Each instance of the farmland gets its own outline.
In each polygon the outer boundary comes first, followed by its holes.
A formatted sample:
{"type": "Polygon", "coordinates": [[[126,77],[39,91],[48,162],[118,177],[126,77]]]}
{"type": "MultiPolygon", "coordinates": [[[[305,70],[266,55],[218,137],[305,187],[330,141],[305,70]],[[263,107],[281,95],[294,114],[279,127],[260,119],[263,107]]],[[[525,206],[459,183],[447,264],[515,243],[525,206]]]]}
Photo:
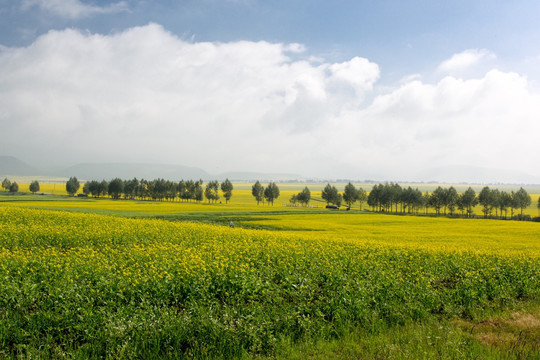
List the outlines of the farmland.
{"type": "MultiPolygon", "coordinates": [[[[255,205],[249,191],[238,186],[230,204],[189,203],[70,198],[62,196],[0,196],[0,357],[88,358],[132,358],[166,357],[226,358],[237,357],[330,358],[534,358],[539,356],[540,244],[539,224],[533,222],[388,215],[357,211],[329,211],[324,209],[255,205]],[[496,335],[486,324],[499,323],[496,335]],[[229,220],[234,220],[236,228],[228,228],[229,220]]],[[[282,191],[283,200],[298,191],[294,186],[282,191]]]]}

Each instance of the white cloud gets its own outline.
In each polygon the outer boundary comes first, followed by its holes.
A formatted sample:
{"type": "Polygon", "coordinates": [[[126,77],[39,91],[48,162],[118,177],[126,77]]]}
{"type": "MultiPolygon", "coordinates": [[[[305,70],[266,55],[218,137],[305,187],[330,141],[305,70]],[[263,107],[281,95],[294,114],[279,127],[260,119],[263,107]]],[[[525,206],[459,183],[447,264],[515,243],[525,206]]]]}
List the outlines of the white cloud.
{"type": "Polygon", "coordinates": [[[355,151],[350,153],[348,164],[354,164],[355,159],[372,158],[371,165],[375,169],[378,163],[384,163],[389,170],[387,176],[397,173],[408,174],[404,177],[410,179],[424,168],[460,164],[464,164],[484,167],[520,170],[538,175],[539,171],[532,167],[537,149],[537,135],[540,131],[540,122],[536,119],[540,109],[540,95],[530,89],[527,79],[515,73],[505,73],[494,69],[481,78],[464,80],[453,77],[445,77],[435,84],[427,84],[416,80],[403,85],[389,93],[377,96],[369,107],[349,114],[347,121],[349,130],[345,131],[349,140],[342,138],[345,142],[357,140],[358,146],[355,151]]]}
{"type": "MultiPolygon", "coordinates": [[[[152,24],[111,35],[93,35],[74,30],[52,31],[38,39],[29,47],[6,49],[0,54],[0,90],[4,95],[0,100],[0,124],[5,130],[0,133],[1,153],[15,147],[24,159],[36,158],[49,151],[74,161],[101,161],[105,159],[160,161],[198,165],[208,169],[281,169],[289,171],[304,171],[296,166],[306,154],[304,136],[331,117],[341,102],[329,85],[331,81],[327,63],[313,65],[305,60],[292,61],[286,54],[293,49],[301,49],[296,45],[242,41],[229,43],[187,42],[167,32],[159,25],[152,24]],[[285,165],[282,157],[297,153],[285,165]]],[[[372,69],[374,65],[366,60],[356,64],[351,86],[359,84],[369,88],[374,76],[362,80],[362,66],[372,69]]]]}
{"type": "Polygon", "coordinates": [[[243,41],[225,43],[187,42],[153,24],[111,35],[88,34],[75,30],[53,31],[40,37],[27,48],[0,48],[0,154],[14,154],[29,162],[57,160],[71,163],[87,161],[154,161],[199,166],[211,172],[238,170],[289,172],[326,177],[382,177],[407,179],[423,168],[455,164],[464,164],[496,168],[513,168],[536,173],[537,135],[540,131],[540,95],[531,88],[528,79],[515,73],[492,70],[481,76],[465,79],[447,75],[432,85],[415,76],[401,81],[395,87],[383,90],[373,88],[380,74],[378,65],[358,56],[342,63],[314,62],[295,51],[294,61],[290,56],[291,51],[304,50],[302,45],[243,41]]]}
{"type": "Polygon", "coordinates": [[[34,6],[36,6],[57,16],[72,19],[78,19],[88,17],[99,14],[107,14],[123,12],[129,9],[126,1],[122,1],[105,6],[102,7],[98,6],[84,4],[79,0],[23,0],[22,5],[23,10],[26,10],[34,6]]]}
{"type": "Polygon", "coordinates": [[[487,60],[491,60],[496,58],[495,54],[485,49],[469,49],[459,53],[455,54],[450,58],[444,61],[439,65],[438,70],[442,72],[453,73],[451,72],[465,70],[487,60]]]}
{"type": "Polygon", "coordinates": [[[349,61],[330,65],[329,69],[331,73],[331,79],[344,82],[353,87],[357,94],[361,96],[366,92],[372,90],[374,84],[379,77],[379,68],[377,64],[369,62],[366,58],[355,57],[349,61]]]}

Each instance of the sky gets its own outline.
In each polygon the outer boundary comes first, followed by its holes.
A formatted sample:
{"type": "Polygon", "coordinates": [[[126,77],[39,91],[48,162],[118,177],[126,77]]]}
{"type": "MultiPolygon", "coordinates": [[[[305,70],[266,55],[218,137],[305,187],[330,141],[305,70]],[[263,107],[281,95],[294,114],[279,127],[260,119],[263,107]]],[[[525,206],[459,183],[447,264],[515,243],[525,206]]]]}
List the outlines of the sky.
{"type": "Polygon", "coordinates": [[[540,177],[538,155],[540,117],[540,3],[536,1],[470,1],[254,0],[134,0],[112,1],[68,0],[0,0],[0,155],[13,155],[33,165],[71,165],[83,162],[116,162],[176,164],[199,167],[209,172],[244,171],[300,174],[307,177],[330,178],[424,180],[431,169],[484,168],[506,170],[540,177]]]}

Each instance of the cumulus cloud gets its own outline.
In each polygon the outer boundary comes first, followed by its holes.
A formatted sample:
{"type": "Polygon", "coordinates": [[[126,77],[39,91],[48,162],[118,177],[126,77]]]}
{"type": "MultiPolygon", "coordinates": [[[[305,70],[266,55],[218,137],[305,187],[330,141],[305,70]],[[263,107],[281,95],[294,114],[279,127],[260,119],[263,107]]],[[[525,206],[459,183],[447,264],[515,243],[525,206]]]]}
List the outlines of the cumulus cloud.
{"type": "Polygon", "coordinates": [[[238,170],[289,172],[322,177],[395,178],[407,179],[422,168],[452,164],[464,164],[488,167],[531,169],[536,160],[536,139],[539,132],[540,95],[530,88],[528,79],[518,74],[493,70],[481,76],[465,79],[447,76],[434,83],[427,83],[417,76],[404,79],[392,88],[375,89],[380,73],[378,65],[364,58],[356,57],[344,62],[311,61],[302,45],[244,41],[220,43],[186,41],[168,32],[159,25],[150,24],[110,35],[90,34],[71,29],[49,32],[25,48],[0,48],[0,154],[14,154],[29,162],[152,161],[199,166],[211,172],[238,170]]]}
{"type": "Polygon", "coordinates": [[[479,64],[480,63],[487,60],[491,60],[496,58],[495,54],[485,49],[469,49],[459,53],[455,54],[450,58],[444,61],[439,65],[438,70],[444,72],[451,73],[455,71],[462,71],[479,64]]]}
{"type": "Polygon", "coordinates": [[[362,138],[356,151],[351,153],[349,164],[360,158],[373,158],[371,166],[377,169],[377,162],[383,162],[389,169],[387,176],[394,174],[408,174],[408,180],[424,168],[457,164],[464,164],[483,167],[520,170],[538,175],[538,171],[529,167],[534,161],[537,144],[536,138],[540,130],[540,124],[536,119],[540,109],[540,95],[531,90],[527,79],[517,74],[492,70],[480,78],[464,80],[448,76],[433,84],[427,84],[417,80],[404,84],[390,92],[376,97],[368,107],[349,114],[349,130],[347,134],[351,141],[362,138]]]}
{"type": "MultiPolygon", "coordinates": [[[[187,42],[166,31],[159,25],[152,24],[111,35],[86,34],[76,30],[50,31],[25,48],[5,48],[0,54],[0,89],[5,95],[0,100],[0,123],[6,130],[1,133],[2,153],[16,147],[25,159],[41,153],[37,148],[79,161],[128,160],[160,161],[197,165],[210,169],[278,169],[283,162],[280,156],[293,152],[298,156],[285,166],[287,171],[301,170],[294,165],[310,151],[300,139],[333,115],[340,101],[331,90],[329,83],[334,81],[328,70],[331,65],[326,63],[314,65],[305,59],[292,61],[287,54],[300,51],[301,47],[297,45],[242,41],[226,43],[187,42]]],[[[372,75],[362,80],[363,73],[370,75],[374,64],[355,58],[354,75],[350,85],[369,88],[375,79],[372,75]],[[362,65],[370,70],[362,72],[362,65]]]]}
{"type": "Polygon", "coordinates": [[[102,7],[93,5],[88,5],[83,3],[79,0],[23,0],[21,9],[26,10],[34,6],[38,6],[39,8],[57,16],[72,19],[78,19],[100,14],[107,14],[123,12],[128,10],[128,5],[126,1],[122,1],[105,6],[102,7]]]}

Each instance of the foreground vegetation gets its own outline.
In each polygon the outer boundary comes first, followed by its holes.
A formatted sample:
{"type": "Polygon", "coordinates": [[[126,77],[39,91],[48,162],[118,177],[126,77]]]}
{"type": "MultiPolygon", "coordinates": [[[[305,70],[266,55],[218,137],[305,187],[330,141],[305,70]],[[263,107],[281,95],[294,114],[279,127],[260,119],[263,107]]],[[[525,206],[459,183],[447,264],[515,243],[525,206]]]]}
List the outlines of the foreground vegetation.
{"type": "Polygon", "coordinates": [[[0,356],[57,358],[68,357],[152,358],[159,357],[294,357],[419,358],[532,358],[540,356],[537,344],[540,290],[540,243],[537,223],[391,216],[372,214],[269,207],[164,203],[60,198],[49,201],[17,201],[0,204],[0,356]],[[488,320],[508,327],[508,338],[515,335],[515,342],[491,344],[481,340],[488,320]],[[27,208],[36,206],[129,216],[138,218],[27,208]],[[228,219],[235,219],[237,228],[184,221],[191,220],[228,224],[228,219]],[[533,319],[531,327],[511,327],[522,317],[533,319]],[[243,229],[239,227],[269,229],[273,231],[243,229]],[[158,216],[164,219],[140,218],[158,216]]]}

